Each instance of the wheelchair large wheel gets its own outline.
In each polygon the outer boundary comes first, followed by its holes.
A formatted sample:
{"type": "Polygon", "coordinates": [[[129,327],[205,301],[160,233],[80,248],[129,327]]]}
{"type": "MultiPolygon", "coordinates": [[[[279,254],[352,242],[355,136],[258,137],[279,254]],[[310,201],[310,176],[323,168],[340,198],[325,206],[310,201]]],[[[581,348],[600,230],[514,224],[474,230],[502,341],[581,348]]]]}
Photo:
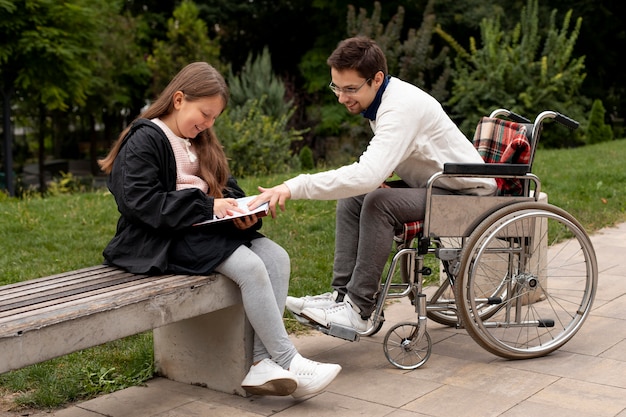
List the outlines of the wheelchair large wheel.
{"type": "Polygon", "coordinates": [[[383,345],[385,355],[389,362],[400,369],[409,370],[416,369],[425,363],[430,356],[432,349],[432,341],[427,331],[424,330],[420,335],[419,327],[417,323],[406,322],[397,324],[390,329],[385,337],[383,345]]]}
{"type": "Polygon", "coordinates": [[[589,314],[597,287],[597,261],[590,239],[578,221],[565,211],[552,205],[535,202],[526,202],[506,206],[486,218],[469,237],[461,256],[461,267],[456,283],[456,299],[460,318],[469,335],[481,346],[491,353],[509,359],[526,359],[545,355],[561,347],[575,335],[589,314]],[[497,309],[487,317],[479,313],[486,302],[497,309]]]}

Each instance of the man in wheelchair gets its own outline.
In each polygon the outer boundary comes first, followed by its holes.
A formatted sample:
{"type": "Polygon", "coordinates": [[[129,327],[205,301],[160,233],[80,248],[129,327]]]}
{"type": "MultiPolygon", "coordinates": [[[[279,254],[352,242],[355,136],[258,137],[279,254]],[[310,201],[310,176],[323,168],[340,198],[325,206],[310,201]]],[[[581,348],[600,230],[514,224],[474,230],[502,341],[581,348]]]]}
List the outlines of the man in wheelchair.
{"type": "MultiPolygon", "coordinates": [[[[331,292],[302,298],[288,297],[286,306],[293,313],[325,327],[337,325],[363,332],[368,328],[368,320],[375,308],[379,285],[395,232],[406,223],[425,218],[426,183],[434,173],[443,171],[444,163],[484,163],[479,153],[444,111],[439,102],[422,90],[389,74],[385,54],[375,42],[365,37],[354,37],[342,41],[327,60],[331,70],[330,89],[351,114],[360,114],[369,120],[373,136],[358,162],[333,170],[312,174],[302,174],[271,188],[259,187],[260,195],[252,203],[253,207],[269,200],[272,217],[276,217],[276,204],[284,211],[286,199],[338,199],[336,213],[336,242],[331,292]],[[385,182],[391,174],[397,175],[401,181],[385,182]]],[[[442,179],[433,193],[452,194],[493,195],[496,191],[495,179],[486,178],[452,177],[442,179]]]]}

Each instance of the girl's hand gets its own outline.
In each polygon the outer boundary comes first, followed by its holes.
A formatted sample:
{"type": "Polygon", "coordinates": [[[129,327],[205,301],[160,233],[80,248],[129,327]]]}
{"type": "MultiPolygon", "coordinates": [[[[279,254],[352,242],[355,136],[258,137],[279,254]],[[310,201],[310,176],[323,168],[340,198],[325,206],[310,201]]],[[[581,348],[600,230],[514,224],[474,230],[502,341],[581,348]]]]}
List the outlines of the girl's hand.
{"type": "Polygon", "coordinates": [[[256,224],[258,220],[258,218],[255,214],[251,214],[253,215],[239,217],[233,219],[234,226],[241,230],[244,230],[249,228],[256,224]]]}
{"type": "Polygon", "coordinates": [[[233,198],[214,198],[213,214],[217,217],[222,218],[229,215],[233,215],[235,212],[244,213],[245,211],[238,207],[236,200],[233,198]]]}

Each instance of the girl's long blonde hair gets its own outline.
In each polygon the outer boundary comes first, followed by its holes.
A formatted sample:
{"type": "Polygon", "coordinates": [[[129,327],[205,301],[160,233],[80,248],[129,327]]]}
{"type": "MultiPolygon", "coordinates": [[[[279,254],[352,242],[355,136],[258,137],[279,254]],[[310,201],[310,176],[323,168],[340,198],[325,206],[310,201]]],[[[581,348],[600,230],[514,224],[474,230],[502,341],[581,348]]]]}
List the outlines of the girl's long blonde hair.
{"type": "MultiPolygon", "coordinates": [[[[229,92],[225,80],[217,70],[206,62],[195,62],[186,66],[174,77],[156,100],[142,113],[135,120],[142,118],[148,119],[161,118],[169,114],[174,110],[173,97],[175,92],[180,91],[185,94],[185,99],[191,101],[218,95],[222,97],[225,107],[228,102],[229,92]]],[[[214,197],[221,198],[229,176],[228,162],[222,146],[211,127],[201,132],[192,140],[197,151],[200,170],[200,177],[209,185],[208,194],[214,197]]],[[[132,124],[122,131],[106,157],[97,162],[105,173],[110,173],[125,137],[131,128],[132,124]]]]}

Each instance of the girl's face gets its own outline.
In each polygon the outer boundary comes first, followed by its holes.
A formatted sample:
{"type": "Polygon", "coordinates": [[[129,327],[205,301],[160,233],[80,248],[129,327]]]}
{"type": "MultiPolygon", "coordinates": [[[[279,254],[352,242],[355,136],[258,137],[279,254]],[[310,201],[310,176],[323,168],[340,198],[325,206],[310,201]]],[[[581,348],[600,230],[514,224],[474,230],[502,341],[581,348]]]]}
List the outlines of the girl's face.
{"type": "Polygon", "coordinates": [[[176,135],[183,138],[194,138],[201,132],[213,126],[217,117],[221,114],[224,109],[224,102],[221,96],[217,95],[216,96],[206,97],[191,101],[187,99],[182,91],[177,91],[173,96],[174,111],[163,119],[163,120],[176,135]]]}

